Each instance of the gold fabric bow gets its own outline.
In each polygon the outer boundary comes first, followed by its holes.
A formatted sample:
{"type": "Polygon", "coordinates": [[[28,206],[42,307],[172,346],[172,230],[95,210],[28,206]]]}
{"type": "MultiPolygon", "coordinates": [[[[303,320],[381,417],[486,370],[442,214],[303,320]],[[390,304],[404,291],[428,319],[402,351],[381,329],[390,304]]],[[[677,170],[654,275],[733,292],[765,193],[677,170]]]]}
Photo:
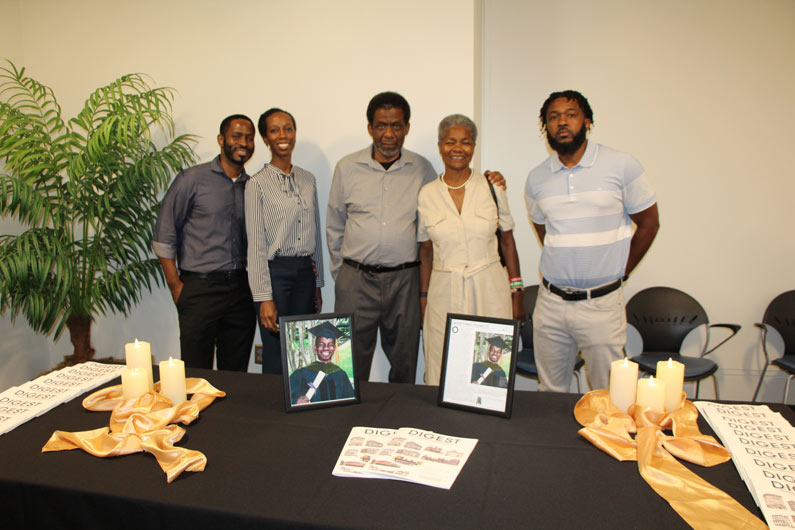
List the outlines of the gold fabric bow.
{"type": "Polygon", "coordinates": [[[728,461],[732,456],[714,437],[701,434],[697,425],[698,412],[694,405],[683,397],[682,406],[668,415],[648,409],[642,410],[632,406],[629,414],[620,411],[610,400],[608,390],[595,390],[584,395],[575,406],[574,417],[583,427],[578,433],[598,448],[620,461],[637,461],[640,474],[656,493],[663,497],[680,516],[694,528],[711,530],[733,528],[762,529],[767,527],[762,521],[724,492],[705,481],[677,461],[675,457],[703,466],[709,467],[728,461]],[[672,430],[673,436],[664,435],[663,430],[672,430]],[[636,433],[634,440],[631,433],[636,433]]]}
{"type": "Polygon", "coordinates": [[[124,401],[121,385],[107,387],[91,394],[83,400],[83,407],[92,411],[112,411],[109,426],[89,431],[75,432],[55,431],[43,448],[41,452],[81,449],[97,457],[119,456],[144,451],[154,455],[170,483],[184,471],[203,471],[208,459],[200,452],[176,446],[185,433],[185,429],[173,424],[180,423],[187,425],[194,421],[202,410],[209,406],[217,397],[226,397],[224,392],[215,388],[204,379],[186,378],[187,393],[192,395],[189,400],[173,405],[170,400],[159,394],[160,383],[155,383],[155,392],[149,392],[136,399],[124,401]]]}

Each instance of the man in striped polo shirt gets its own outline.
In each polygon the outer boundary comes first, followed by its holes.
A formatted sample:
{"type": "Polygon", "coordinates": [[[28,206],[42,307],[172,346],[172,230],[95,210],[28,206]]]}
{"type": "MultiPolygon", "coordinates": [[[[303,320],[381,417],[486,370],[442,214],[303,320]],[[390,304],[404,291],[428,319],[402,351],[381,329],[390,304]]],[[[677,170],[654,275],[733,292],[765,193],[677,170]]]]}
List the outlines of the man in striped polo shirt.
{"type": "Polygon", "coordinates": [[[587,140],[587,134],[593,124],[593,112],[586,98],[574,90],[551,93],[540,110],[541,129],[555,153],[529,173],[525,190],[528,211],[543,248],[540,263],[543,279],[533,317],[533,336],[540,391],[568,392],[577,350],[582,351],[591,388],[607,388],[611,361],[622,358],[626,337],[626,318],[624,304],[623,283],[648,250],[659,228],[656,197],[638,161],[630,155],[587,140]]]}

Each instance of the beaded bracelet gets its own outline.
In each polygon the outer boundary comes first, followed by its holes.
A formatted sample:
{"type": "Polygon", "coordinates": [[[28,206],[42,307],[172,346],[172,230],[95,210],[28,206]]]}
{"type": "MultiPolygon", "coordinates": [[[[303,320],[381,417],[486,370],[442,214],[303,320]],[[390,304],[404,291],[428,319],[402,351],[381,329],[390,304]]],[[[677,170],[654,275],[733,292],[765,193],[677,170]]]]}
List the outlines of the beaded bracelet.
{"type": "Polygon", "coordinates": [[[509,278],[510,286],[512,290],[515,289],[519,289],[523,288],[523,281],[521,277],[512,277],[514,278],[509,278]]]}

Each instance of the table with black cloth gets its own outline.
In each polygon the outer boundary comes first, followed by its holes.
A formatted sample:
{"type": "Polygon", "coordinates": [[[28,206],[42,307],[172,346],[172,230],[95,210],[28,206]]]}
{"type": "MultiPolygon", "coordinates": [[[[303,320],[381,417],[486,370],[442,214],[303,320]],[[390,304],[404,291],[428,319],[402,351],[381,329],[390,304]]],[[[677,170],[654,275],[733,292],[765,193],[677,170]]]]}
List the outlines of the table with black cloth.
{"type": "MultiPolygon", "coordinates": [[[[209,459],[204,473],[185,472],[170,485],[153,456],[143,453],[107,459],[96,458],[80,450],[40,453],[54,430],[83,431],[108,425],[109,413],[84,411],[78,398],[0,437],[0,491],[2,528],[33,528],[174,529],[302,527],[349,528],[644,528],[688,528],[685,522],[641,478],[635,462],[618,462],[579,436],[572,411],[580,395],[528,392],[515,392],[511,419],[436,406],[438,387],[362,382],[360,404],[289,413],[284,412],[282,379],[278,376],[189,369],[188,377],[201,377],[228,394],[201,413],[178,445],[203,452],[209,459]],[[333,477],[332,469],[353,426],[396,428],[411,427],[480,440],[450,491],[392,480],[333,477]]],[[[761,517],[747,489],[730,462],[710,468],[684,464],[761,517]]],[[[793,414],[787,406],[772,406],[792,422],[793,414]]],[[[700,418],[702,432],[713,434],[700,418]]]]}

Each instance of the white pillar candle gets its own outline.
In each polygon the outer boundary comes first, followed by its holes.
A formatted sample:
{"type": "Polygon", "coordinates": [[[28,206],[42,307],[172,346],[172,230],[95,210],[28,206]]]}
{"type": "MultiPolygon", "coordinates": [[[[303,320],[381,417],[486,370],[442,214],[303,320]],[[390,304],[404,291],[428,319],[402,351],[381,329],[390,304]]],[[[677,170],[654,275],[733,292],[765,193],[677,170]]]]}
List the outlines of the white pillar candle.
{"type": "Polygon", "coordinates": [[[150,392],[154,390],[152,370],[152,360],[150,344],[148,342],[140,341],[136,338],[134,343],[129,343],[125,345],[126,361],[127,368],[138,368],[143,369],[147,377],[150,392]]]}
{"type": "Polygon", "coordinates": [[[609,385],[609,391],[610,401],[623,412],[627,412],[629,408],[635,401],[637,387],[638,369],[638,364],[625,358],[624,359],[611,362],[611,367],[609,385]]]}
{"type": "Polygon", "coordinates": [[[122,381],[123,396],[125,400],[135,399],[148,392],[148,381],[145,372],[139,368],[127,368],[122,371],[121,377],[122,381]]]}
{"type": "Polygon", "coordinates": [[[665,383],[665,405],[668,412],[672,412],[680,407],[684,376],[684,364],[673,360],[670,358],[666,361],[659,361],[657,364],[657,380],[665,383]]]}
{"type": "Polygon", "coordinates": [[[172,401],[172,405],[176,405],[183,402],[187,399],[184,361],[178,359],[176,360],[170,357],[168,361],[163,361],[159,363],[160,380],[160,393],[172,401]]]}
{"type": "Polygon", "coordinates": [[[650,378],[637,380],[637,390],[636,405],[642,409],[649,408],[655,411],[664,412],[665,400],[665,384],[651,376],[650,378]]]}

